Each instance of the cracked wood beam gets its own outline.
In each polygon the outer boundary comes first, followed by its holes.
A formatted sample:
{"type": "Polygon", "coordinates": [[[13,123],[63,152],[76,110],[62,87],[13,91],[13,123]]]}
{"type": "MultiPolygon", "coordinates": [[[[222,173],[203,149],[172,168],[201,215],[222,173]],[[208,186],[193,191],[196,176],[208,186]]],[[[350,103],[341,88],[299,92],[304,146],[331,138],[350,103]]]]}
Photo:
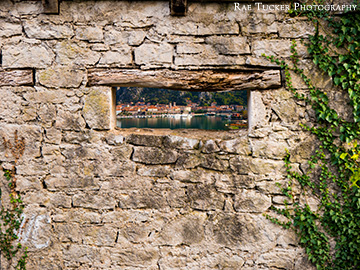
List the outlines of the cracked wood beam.
{"type": "Polygon", "coordinates": [[[187,0],[170,0],[170,14],[174,16],[184,16],[186,15],[187,7],[187,0]]]}
{"type": "Polygon", "coordinates": [[[0,86],[15,86],[30,85],[34,85],[34,77],[33,70],[29,69],[25,70],[5,70],[0,68],[0,86]]]}
{"type": "Polygon", "coordinates": [[[44,13],[47,14],[59,14],[59,0],[42,0],[43,5],[44,9],[44,13]]]}
{"type": "Polygon", "coordinates": [[[212,91],[251,90],[256,90],[276,88],[281,87],[281,78],[279,70],[253,71],[252,72],[238,71],[217,71],[213,70],[197,71],[187,71],[153,70],[149,71],[126,69],[90,69],[88,72],[88,86],[104,85],[113,86],[123,86],[163,88],[176,90],[189,91],[212,91]]]}

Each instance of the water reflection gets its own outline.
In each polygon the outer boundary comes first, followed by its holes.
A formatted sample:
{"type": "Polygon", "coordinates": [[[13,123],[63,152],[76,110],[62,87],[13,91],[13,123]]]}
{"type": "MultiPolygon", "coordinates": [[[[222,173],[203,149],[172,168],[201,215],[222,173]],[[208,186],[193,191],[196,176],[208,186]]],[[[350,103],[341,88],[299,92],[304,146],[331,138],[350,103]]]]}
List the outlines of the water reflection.
{"type": "Polygon", "coordinates": [[[228,126],[230,122],[229,118],[218,116],[212,116],[200,115],[202,116],[182,117],[171,117],[149,118],[123,118],[117,119],[117,126],[121,128],[130,128],[134,127],[141,128],[158,128],[181,129],[187,128],[194,129],[217,130],[228,130],[228,126]]]}

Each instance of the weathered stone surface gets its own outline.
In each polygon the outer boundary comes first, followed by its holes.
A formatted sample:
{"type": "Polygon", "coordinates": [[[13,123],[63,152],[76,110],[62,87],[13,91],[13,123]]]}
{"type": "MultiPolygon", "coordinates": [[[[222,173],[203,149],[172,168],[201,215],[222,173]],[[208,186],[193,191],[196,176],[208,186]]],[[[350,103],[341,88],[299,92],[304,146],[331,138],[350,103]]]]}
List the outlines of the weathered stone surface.
{"type": "Polygon", "coordinates": [[[131,50],[129,47],[121,47],[123,48],[119,51],[109,51],[104,53],[101,57],[98,65],[100,66],[109,65],[119,67],[129,65],[132,63],[132,59],[131,50]]]}
{"type": "Polygon", "coordinates": [[[199,144],[199,140],[195,139],[186,138],[178,136],[170,135],[169,136],[165,136],[164,139],[163,143],[165,147],[181,149],[192,149],[197,148],[199,144]]]}
{"type": "Polygon", "coordinates": [[[271,205],[271,198],[258,192],[251,190],[244,190],[241,192],[236,194],[234,202],[234,206],[235,210],[239,212],[256,213],[261,213],[266,211],[271,205]]]}
{"type": "Polygon", "coordinates": [[[1,20],[0,23],[0,37],[9,37],[22,34],[22,28],[21,24],[17,23],[12,23],[4,21],[6,20],[1,20]]]}
{"type": "Polygon", "coordinates": [[[220,151],[220,149],[214,140],[207,140],[203,145],[201,148],[201,151],[204,153],[208,153],[206,154],[218,152],[220,151]]]}
{"type": "Polygon", "coordinates": [[[250,144],[249,143],[248,138],[237,138],[237,139],[221,141],[219,145],[222,151],[229,153],[233,153],[247,156],[247,155],[251,154],[250,144]]]}
{"type": "Polygon", "coordinates": [[[134,53],[135,55],[135,63],[139,65],[155,65],[168,66],[172,63],[173,57],[173,50],[174,50],[172,45],[164,43],[165,44],[143,44],[135,49],[134,53]]]}
{"type": "Polygon", "coordinates": [[[115,199],[110,197],[105,194],[100,194],[97,192],[95,193],[79,193],[74,195],[73,198],[72,203],[74,207],[78,207],[92,209],[114,209],[116,204],[116,203],[115,199]]]}
{"type": "Polygon", "coordinates": [[[37,79],[43,86],[50,87],[79,87],[83,80],[85,76],[85,71],[77,69],[72,69],[68,67],[62,66],[56,66],[58,67],[47,68],[49,69],[41,70],[37,75],[37,79]]]}
{"type": "Polygon", "coordinates": [[[157,166],[155,167],[146,167],[140,168],[137,172],[140,176],[159,177],[164,177],[168,175],[169,175],[171,170],[169,166],[157,166]]]}
{"type": "Polygon", "coordinates": [[[291,250],[287,249],[277,249],[264,254],[260,256],[256,263],[260,265],[264,265],[267,267],[274,268],[274,267],[282,269],[289,269],[293,268],[295,259],[296,259],[296,251],[295,249],[291,250]]]}
{"type": "Polygon", "coordinates": [[[28,42],[22,42],[16,45],[12,45],[3,47],[2,52],[2,66],[5,68],[44,68],[48,67],[53,63],[55,55],[46,45],[40,44],[36,42],[31,43],[30,41],[28,42]]]}
{"type": "Polygon", "coordinates": [[[41,146],[42,135],[41,128],[35,125],[13,125],[15,124],[7,125],[0,125],[0,136],[1,140],[0,149],[0,161],[14,161],[15,159],[11,152],[10,145],[14,147],[19,147],[21,144],[22,138],[24,139],[25,149],[22,158],[28,160],[34,159],[41,156],[40,148],[41,146]],[[4,139],[8,142],[5,147],[3,139],[4,139]],[[15,136],[19,137],[16,143],[15,141],[15,136]]]}
{"type": "Polygon", "coordinates": [[[192,214],[182,216],[170,222],[163,227],[159,235],[159,243],[169,245],[189,245],[198,244],[202,242],[205,237],[204,226],[204,222],[206,218],[206,215],[202,213],[192,214]]]}
{"type": "Polygon", "coordinates": [[[229,55],[250,54],[250,48],[248,44],[247,39],[244,37],[234,37],[214,36],[210,36],[205,39],[206,44],[211,44],[220,54],[227,55],[229,55]]]}
{"type": "Polygon", "coordinates": [[[28,85],[32,85],[34,84],[33,75],[33,71],[31,70],[6,70],[6,71],[0,68],[0,86],[15,86],[28,85]]]}
{"type": "Polygon", "coordinates": [[[241,250],[247,251],[251,250],[255,250],[258,252],[263,252],[272,249],[276,244],[274,241],[276,236],[275,231],[275,225],[273,225],[264,217],[260,215],[244,214],[239,214],[235,215],[231,214],[224,215],[223,213],[215,216],[211,217],[209,227],[216,243],[226,247],[236,247],[241,250]]]}
{"type": "Polygon", "coordinates": [[[295,19],[291,19],[283,22],[279,25],[279,35],[280,37],[289,38],[305,38],[315,33],[315,29],[314,25],[310,22],[306,21],[300,21],[295,19]]]}
{"type": "Polygon", "coordinates": [[[87,47],[85,43],[76,42],[72,41],[63,41],[56,44],[56,49],[55,47],[56,55],[56,63],[63,65],[71,65],[80,66],[89,65],[93,65],[98,62],[100,58],[100,53],[92,51],[87,47]]]}
{"type": "Polygon", "coordinates": [[[133,267],[131,268],[145,267],[149,269],[150,266],[156,266],[158,261],[159,257],[157,249],[148,247],[149,248],[145,248],[140,246],[135,248],[120,248],[122,247],[117,248],[110,253],[110,259],[118,265],[122,266],[133,267]]]}
{"type": "Polygon", "coordinates": [[[178,154],[177,152],[172,150],[168,150],[152,147],[134,147],[134,151],[132,156],[132,160],[136,162],[138,162],[146,164],[168,164],[175,163],[177,159],[178,154]]]}
{"type": "Polygon", "coordinates": [[[24,25],[24,30],[26,34],[29,38],[40,39],[56,39],[71,38],[74,34],[74,32],[71,24],[70,23],[60,24],[55,24],[48,22],[46,22],[35,19],[35,20],[26,21],[24,25]]]}
{"type": "Polygon", "coordinates": [[[189,185],[187,188],[187,193],[190,201],[190,205],[193,209],[198,210],[211,210],[222,209],[224,205],[225,198],[224,198],[223,194],[218,193],[215,188],[209,185],[204,185],[201,184],[197,185],[189,185]]]}
{"type": "Polygon", "coordinates": [[[56,128],[66,130],[71,130],[80,131],[84,128],[86,123],[85,122],[83,118],[80,114],[75,114],[65,111],[59,111],[57,114],[56,124],[56,128]]]}
{"type": "Polygon", "coordinates": [[[161,147],[163,142],[163,138],[162,136],[148,135],[134,134],[132,134],[126,137],[126,142],[135,145],[140,146],[144,146],[161,147]]]}
{"type": "Polygon", "coordinates": [[[220,21],[216,22],[207,23],[188,21],[190,22],[170,24],[172,25],[165,24],[156,26],[156,30],[159,32],[181,35],[191,35],[195,36],[210,35],[233,34],[239,34],[239,27],[237,23],[233,22],[220,21]]]}
{"type": "Polygon", "coordinates": [[[92,88],[89,93],[85,96],[84,101],[83,116],[88,126],[93,129],[102,130],[106,130],[110,129],[110,117],[111,113],[110,109],[111,103],[110,105],[111,95],[111,89],[103,87],[104,88],[92,88]]]}
{"type": "Polygon", "coordinates": [[[231,169],[239,174],[246,174],[250,172],[257,174],[263,174],[265,175],[276,174],[285,170],[284,164],[283,161],[276,161],[268,159],[263,159],[246,157],[242,157],[238,156],[231,159],[230,160],[230,167],[231,169]]]}
{"type": "Polygon", "coordinates": [[[252,149],[253,157],[262,157],[274,159],[282,159],[286,156],[286,151],[289,147],[288,143],[284,141],[279,141],[271,140],[262,139],[258,140],[251,140],[252,149]]]}
{"type": "Polygon", "coordinates": [[[218,159],[216,156],[212,155],[205,155],[201,157],[202,161],[200,165],[204,168],[209,169],[220,171],[222,171],[226,170],[229,166],[229,162],[226,160],[218,159]]]}
{"type": "Polygon", "coordinates": [[[91,42],[95,42],[102,41],[103,39],[103,32],[102,28],[96,26],[93,26],[89,27],[77,27],[75,31],[75,35],[77,39],[82,40],[90,41],[91,42]]]}

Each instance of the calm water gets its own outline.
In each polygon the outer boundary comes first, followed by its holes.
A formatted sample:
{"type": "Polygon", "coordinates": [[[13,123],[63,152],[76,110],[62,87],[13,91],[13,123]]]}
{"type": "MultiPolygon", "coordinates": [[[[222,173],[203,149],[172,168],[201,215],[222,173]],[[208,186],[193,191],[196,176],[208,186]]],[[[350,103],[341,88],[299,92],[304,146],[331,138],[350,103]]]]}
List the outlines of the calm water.
{"type": "Polygon", "coordinates": [[[129,128],[133,127],[142,128],[159,128],[180,129],[187,128],[194,129],[217,130],[225,130],[229,129],[224,125],[229,122],[229,120],[220,116],[203,116],[194,116],[191,118],[122,118],[117,120],[117,126],[121,128],[129,128]]]}

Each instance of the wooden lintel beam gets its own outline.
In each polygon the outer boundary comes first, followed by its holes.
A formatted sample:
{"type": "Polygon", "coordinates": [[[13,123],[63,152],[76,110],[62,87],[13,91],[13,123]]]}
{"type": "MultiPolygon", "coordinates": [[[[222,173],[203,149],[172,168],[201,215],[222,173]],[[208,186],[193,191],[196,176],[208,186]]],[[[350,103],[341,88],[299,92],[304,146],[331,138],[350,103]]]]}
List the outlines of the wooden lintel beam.
{"type": "Polygon", "coordinates": [[[42,0],[43,5],[44,9],[44,13],[47,14],[59,14],[59,0],[42,0]]]}
{"type": "Polygon", "coordinates": [[[17,86],[30,85],[34,85],[34,79],[33,70],[29,69],[25,70],[19,69],[21,70],[5,70],[0,68],[0,86],[17,86]]]}
{"type": "Polygon", "coordinates": [[[112,86],[165,88],[169,89],[187,91],[221,91],[244,90],[256,90],[276,88],[281,87],[281,78],[279,70],[253,71],[218,71],[214,70],[192,71],[151,70],[115,69],[90,69],[88,72],[88,85],[91,86],[103,85],[112,86]]]}
{"type": "Polygon", "coordinates": [[[170,0],[170,14],[174,16],[185,16],[187,11],[187,0],[170,0]]]}

